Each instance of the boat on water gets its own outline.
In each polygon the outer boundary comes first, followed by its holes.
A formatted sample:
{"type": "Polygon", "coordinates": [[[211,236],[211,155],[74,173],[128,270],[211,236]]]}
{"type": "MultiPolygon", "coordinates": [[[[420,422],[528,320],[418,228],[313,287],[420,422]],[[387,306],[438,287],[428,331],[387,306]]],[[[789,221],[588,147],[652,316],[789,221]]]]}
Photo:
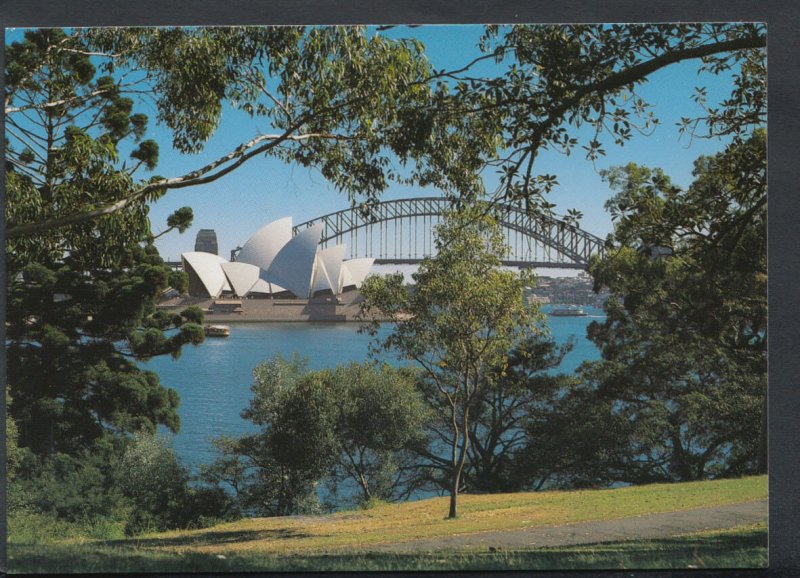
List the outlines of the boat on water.
{"type": "Polygon", "coordinates": [[[587,316],[587,314],[583,308],[575,306],[570,306],[566,307],[554,308],[550,313],[551,316],[574,316],[578,317],[587,316]]]}
{"type": "Polygon", "coordinates": [[[223,325],[215,325],[207,324],[204,328],[205,335],[209,337],[228,337],[230,334],[230,327],[223,325]]]}

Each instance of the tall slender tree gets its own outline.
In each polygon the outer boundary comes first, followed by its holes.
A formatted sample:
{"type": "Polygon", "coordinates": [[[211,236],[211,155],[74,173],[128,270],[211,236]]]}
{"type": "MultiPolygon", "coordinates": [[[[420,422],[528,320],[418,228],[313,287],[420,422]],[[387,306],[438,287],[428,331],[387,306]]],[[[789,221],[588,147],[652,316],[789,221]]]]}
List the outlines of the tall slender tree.
{"type": "MultiPolygon", "coordinates": [[[[394,330],[379,346],[384,349],[397,351],[422,368],[420,388],[426,403],[437,418],[432,430],[437,437],[435,442],[448,448],[447,483],[450,496],[449,518],[457,517],[457,499],[463,483],[462,475],[468,460],[473,423],[488,391],[497,386],[497,377],[507,369],[509,352],[516,343],[533,333],[534,314],[523,301],[523,278],[499,266],[508,249],[498,225],[485,207],[478,205],[449,214],[436,231],[436,255],[423,260],[413,278],[413,288],[404,284],[402,275],[368,278],[362,288],[365,315],[387,316],[393,323],[394,330]]],[[[374,336],[378,326],[376,321],[367,326],[374,336]]]]}

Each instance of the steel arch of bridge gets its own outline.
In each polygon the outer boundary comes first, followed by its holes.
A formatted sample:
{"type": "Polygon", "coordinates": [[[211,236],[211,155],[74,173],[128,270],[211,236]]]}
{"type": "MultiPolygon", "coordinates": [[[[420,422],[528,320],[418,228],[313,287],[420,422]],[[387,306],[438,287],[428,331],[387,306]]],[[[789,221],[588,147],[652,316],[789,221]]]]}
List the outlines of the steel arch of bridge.
{"type": "MultiPolygon", "coordinates": [[[[323,224],[321,246],[326,247],[344,243],[350,248],[350,258],[371,257],[379,264],[413,264],[434,253],[433,227],[451,206],[447,199],[439,197],[427,197],[381,201],[373,207],[369,218],[365,218],[356,208],[343,209],[296,225],[293,229],[294,234],[319,223],[323,224]]],[[[586,269],[590,256],[604,253],[603,239],[558,219],[541,215],[531,216],[518,207],[497,202],[496,213],[512,251],[503,264],[520,267],[544,267],[586,269]]]]}

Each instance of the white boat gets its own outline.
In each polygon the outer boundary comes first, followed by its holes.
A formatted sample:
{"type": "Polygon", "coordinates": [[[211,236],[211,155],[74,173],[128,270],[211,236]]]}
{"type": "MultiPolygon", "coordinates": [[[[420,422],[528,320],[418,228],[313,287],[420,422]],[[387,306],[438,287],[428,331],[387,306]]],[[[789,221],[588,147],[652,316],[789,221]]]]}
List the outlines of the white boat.
{"type": "Polygon", "coordinates": [[[223,325],[215,325],[208,324],[204,328],[205,335],[209,337],[226,337],[230,335],[230,327],[223,325]]]}

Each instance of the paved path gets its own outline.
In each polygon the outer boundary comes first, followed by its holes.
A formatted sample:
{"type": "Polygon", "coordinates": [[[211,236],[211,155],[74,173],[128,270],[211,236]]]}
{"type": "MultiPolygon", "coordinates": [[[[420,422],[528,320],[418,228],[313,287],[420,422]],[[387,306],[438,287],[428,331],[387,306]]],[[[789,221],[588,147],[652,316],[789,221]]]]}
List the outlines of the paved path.
{"type": "Polygon", "coordinates": [[[739,504],[646,515],[630,518],[570,524],[561,526],[541,527],[473,534],[448,536],[434,539],[422,539],[379,546],[375,548],[385,551],[430,551],[477,547],[513,549],[566,546],[634,539],[648,539],[663,538],[696,531],[724,529],[738,525],[765,522],[768,518],[768,500],[739,504]]]}

